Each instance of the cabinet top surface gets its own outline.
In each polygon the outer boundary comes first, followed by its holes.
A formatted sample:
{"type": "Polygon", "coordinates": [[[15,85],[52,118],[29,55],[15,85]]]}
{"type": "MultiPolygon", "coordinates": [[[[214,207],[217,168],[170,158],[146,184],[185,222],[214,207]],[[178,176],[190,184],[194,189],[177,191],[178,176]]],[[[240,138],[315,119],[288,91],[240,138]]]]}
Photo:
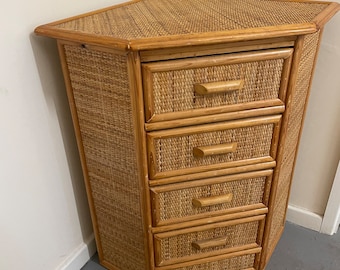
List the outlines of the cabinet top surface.
{"type": "Polygon", "coordinates": [[[339,8],[338,4],[329,2],[277,0],[151,0],[130,1],[130,2],[70,18],[38,27],[36,33],[47,36],[69,40],[88,42],[108,45],[119,48],[145,49],[189,45],[256,39],[310,33],[314,32],[333,16],[339,8]]]}

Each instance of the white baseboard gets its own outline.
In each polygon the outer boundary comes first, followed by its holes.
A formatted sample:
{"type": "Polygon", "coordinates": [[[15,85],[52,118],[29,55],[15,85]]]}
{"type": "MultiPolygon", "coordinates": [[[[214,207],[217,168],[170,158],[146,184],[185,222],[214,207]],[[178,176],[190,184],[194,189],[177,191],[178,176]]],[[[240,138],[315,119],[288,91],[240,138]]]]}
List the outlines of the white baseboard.
{"type": "Polygon", "coordinates": [[[323,217],[319,215],[309,211],[305,209],[299,208],[295,206],[291,205],[288,206],[287,216],[287,220],[300,226],[314,230],[320,232],[321,227],[322,223],[323,217]]]}
{"type": "Polygon", "coordinates": [[[82,268],[91,257],[95,254],[96,250],[96,246],[95,242],[94,235],[91,235],[87,240],[76,248],[56,269],[57,270],[78,270],[82,268]]]}
{"type": "Polygon", "coordinates": [[[321,233],[332,235],[338,231],[340,223],[340,160],[339,162],[335,178],[334,179],[332,187],[327,205],[324,216],[321,228],[321,233]]]}

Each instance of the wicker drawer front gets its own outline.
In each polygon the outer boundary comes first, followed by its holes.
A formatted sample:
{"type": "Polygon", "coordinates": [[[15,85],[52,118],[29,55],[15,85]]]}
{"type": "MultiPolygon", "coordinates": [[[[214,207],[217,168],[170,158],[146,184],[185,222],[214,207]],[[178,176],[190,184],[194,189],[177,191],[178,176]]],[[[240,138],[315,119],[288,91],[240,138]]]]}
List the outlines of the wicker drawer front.
{"type": "Polygon", "coordinates": [[[200,259],[212,256],[224,254],[257,247],[260,245],[257,242],[258,232],[263,223],[265,216],[263,215],[253,217],[217,223],[168,232],[155,234],[154,238],[155,248],[155,258],[157,266],[167,265],[200,259]]]}
{"type": "Polygon", "coordinates": [[[216,257],[209,259],[207,263],[207,261],[201,263],[198,261],[184,263],[185,266],[180,265],[180,266],[173,265],[162,267],[157,267],[157,269],[162,270],[255,270],[255,262],[256,254],[260,253],[261,248],[249,250],[240,252],[242,255],[238,254],[239,252],[233,254],[228,254],[222,257],[225,257],[223,258],[216,257]]]}
{"type": "Polygon", "coordinates": [[[237,104],[246,104],[244,109],[256,108],[273,105],[273,99],[277,106],[284,98],[292,52],[290,48],[284,49],[262,51],[256,52],[193,58],[181,60],[176,60],[143,64],[143,77],[145,96],[146,121],[156,121],[176,119],[186,117],[203,115],[227,111],[239,110],[241,105],[231,106],[237,104]]]}
{"type": "Polygon", "coordinates": [[[268,198],[264,198],[265,190],[270,183],[272,170],[265,170],[263,171],[252,172],[190,182],[163,186],[152,188],[151,192],[153,208],[153,222],[154,226],[158,226],[191,220],[207,217],[232,213],[266,207],[268,198]]]}
{"type": "Polygon", "coordinates": [[[152,132],[147,134],[149,155],[148,153],[149,164],[150,179],[154,179],[173,176],[237,166],[246,165],[274,160],[278,134],[281,120],[281,115],[253,118],[237,121],[231,121],[218,124],[212,124],[183,128],[152,132]]]}

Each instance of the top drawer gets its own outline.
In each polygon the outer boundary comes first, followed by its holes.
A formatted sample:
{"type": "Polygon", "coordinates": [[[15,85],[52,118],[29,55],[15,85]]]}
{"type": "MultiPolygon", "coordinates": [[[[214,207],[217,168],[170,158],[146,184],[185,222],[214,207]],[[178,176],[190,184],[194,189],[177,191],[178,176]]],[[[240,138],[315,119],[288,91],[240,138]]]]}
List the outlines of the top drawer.
{"type": "Polygon", "coordinates": [[[284,101],[293,49],[289,48],[269,50],[211,56],[142,64],[144,91],[145,89],[145,102],[146,122],[152,122],[176,119],[211,114],[228,112],[243,109],[250,109],[275,105],[282,105],[284,101]]]}

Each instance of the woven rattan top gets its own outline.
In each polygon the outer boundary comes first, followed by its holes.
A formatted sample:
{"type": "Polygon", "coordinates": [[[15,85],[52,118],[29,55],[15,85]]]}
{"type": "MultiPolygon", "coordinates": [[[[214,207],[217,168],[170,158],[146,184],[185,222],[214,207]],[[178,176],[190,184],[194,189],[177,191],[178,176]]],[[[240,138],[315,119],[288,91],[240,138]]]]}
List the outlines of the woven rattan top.
{"type": "Polygon", "coordinates": [[[141,0],[126,3],[43,26],[37,28],[36,33],[48,36],[95,43],[104,43],[119,47],[128,47],[139,49],[154,47],[168,47],[177,43],[197,44],[208,41],[217,42],[233,39],[253,39],[261,37],[273,37],[314,32],[328,20],[338,9],[339,5],[334,3],[323,2],[263,0],[141,0]]]}

